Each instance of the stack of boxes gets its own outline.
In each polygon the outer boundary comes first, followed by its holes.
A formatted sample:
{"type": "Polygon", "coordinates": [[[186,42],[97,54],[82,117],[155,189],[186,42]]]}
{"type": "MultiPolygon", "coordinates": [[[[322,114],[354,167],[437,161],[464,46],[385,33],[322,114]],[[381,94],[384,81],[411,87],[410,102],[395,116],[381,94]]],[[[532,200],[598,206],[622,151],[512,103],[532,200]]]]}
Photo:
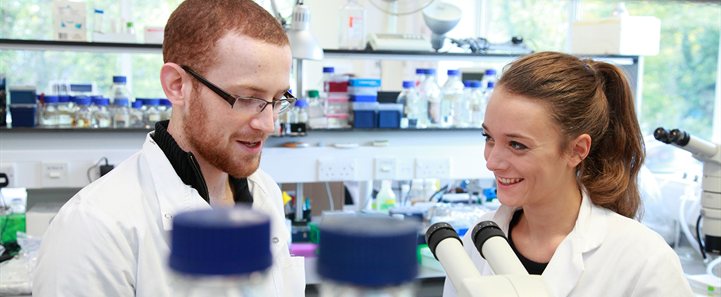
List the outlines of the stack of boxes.
{"type": "Polygon", "coordinates": [[[34,86],[23,87],[9,87],[9,101],[10,99],[9,107],[12,120],[12,127],[35,127],[36,111],[37,113],[38,106],[36,98],[36,90],[34,86]]]}
{"type": "Polygon", "coordinates": [[[327,82],[327,91],[325,103],[325,116],[327,119],[327,128],[345,128],[349,127],[349,112],[350,108],[349,104],[348,87],[348,75],[335,75],[327,82]]]}
{"type": "Polygon", "coordinates": [[[357,78],[349,79],[349,92],[352,103],[353,115],[353,128],[379,128],[396,129],[400,128],[400,122],[403,110],[403,104],[391,103],[379,103],[378,98],[378,94],[381,82],[379,79],[357,78]]]}

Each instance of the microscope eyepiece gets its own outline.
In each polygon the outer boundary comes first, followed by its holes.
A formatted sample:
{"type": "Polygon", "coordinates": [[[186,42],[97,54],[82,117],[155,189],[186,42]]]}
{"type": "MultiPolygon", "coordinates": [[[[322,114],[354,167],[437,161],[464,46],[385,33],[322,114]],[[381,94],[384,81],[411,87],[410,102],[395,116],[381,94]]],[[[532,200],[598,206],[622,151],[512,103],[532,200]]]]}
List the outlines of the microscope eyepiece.
{"type": "Polygon", "coordinates": [[[674,143],[681,147],[685,146],[689,143],[690,139],[690,134],[685,131],[678,129],[674,129],[670,131],[669,136],[670,140],[674,143]]]}
{"type": "Polygon", "coordinates": [[[670,144],[672,142],[669,136],[669,131],[662,127],[659,127],[655,129],[653,134],[655,139],[662,142],[666,144],[670,144]]]}

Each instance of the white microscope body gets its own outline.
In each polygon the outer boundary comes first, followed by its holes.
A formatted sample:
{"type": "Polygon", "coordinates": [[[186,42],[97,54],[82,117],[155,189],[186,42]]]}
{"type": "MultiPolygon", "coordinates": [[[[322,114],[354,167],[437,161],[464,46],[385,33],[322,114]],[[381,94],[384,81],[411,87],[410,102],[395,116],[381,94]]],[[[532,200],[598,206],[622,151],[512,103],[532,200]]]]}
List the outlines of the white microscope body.
{"type": "Polygon", "coordinates": [[[654,137],[658,140],[664,143],[673,145],[692,153],[693,157],[703,162],[703,168],[701,206],[702,207],[704,242],[703,248],[706,252],[721,256],[721,145],[715,144],[692,136],[683,130],[675,129],[669,131],[659,126],[654,132],[654,137]]]}
{"type": "Polygon", "coordinates": [[[431,250],[443,267],[447,275],[460,297],[550,297],[551,295],[541,275],[529,275],[509,246],[504,234],[496,224],[491,221],[483,221],[475,226],[472,234],[473,242],[477,249],[488,262],[496,275],[482,277],[462,247],[462,243],[455,230],[448,223],[437,223],[431,226],[426,233],[426,240],[431,250]]]}

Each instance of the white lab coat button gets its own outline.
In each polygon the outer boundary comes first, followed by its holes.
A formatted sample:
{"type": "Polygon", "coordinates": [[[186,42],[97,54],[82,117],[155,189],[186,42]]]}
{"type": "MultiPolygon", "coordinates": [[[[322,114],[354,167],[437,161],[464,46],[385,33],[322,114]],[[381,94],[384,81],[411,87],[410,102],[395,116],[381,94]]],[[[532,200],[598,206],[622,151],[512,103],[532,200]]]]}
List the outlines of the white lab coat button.
{"type": "Polygon", "coordinates": [[[273,244],[277,244],[279,242],[279,238],[277,237],[273,237],[272,240],[273,244]]]}

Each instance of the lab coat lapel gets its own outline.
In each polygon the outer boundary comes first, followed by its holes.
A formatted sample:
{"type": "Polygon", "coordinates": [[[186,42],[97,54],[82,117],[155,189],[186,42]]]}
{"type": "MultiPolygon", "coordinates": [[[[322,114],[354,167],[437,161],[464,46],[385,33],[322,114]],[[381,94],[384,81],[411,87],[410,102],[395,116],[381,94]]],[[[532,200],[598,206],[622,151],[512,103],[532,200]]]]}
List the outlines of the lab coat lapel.
{"type": "Polygon", "coordinates": [[[152,185],[145,190],[152,189],[152,193],[147,194],[157,197],[159,207],[158,211],[161,217],[163,229],[169,232],[172,228],[172,218],[179,212],[196,209],[210,208],[209,204],[203,200],[195,189],[183,183],[162,151],[152,138],[149,133],[143,146],[143,155],[147,168],[140,168],[140,172],[149,171],[152,179],[152,185]]]}
{"type": "Polygon", "coordinates": [[[582,202],[577,220],[573,230],[569,234],[561,243],[556,250],[549,264],[542,274],[544,280],[555,296],[568,296],[576,285],[582,274],[585,268],[584,263],[584,254],[598,248],[602,242],[607,230],[606,221],[603,217],[605,212],[598,207],[594,206],[584,189],[583,194],[582,202]]]}

